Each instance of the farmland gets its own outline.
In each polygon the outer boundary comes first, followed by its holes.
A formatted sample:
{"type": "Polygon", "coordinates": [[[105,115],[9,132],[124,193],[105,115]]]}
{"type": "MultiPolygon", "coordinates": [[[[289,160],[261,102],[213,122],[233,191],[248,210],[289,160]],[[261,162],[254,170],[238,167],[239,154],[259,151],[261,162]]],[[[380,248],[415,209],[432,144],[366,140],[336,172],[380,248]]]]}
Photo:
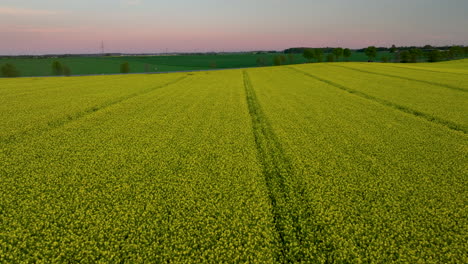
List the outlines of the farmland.
{"type": "MultiPolygon", "coordinates": [[[[128,61],[131,73],[154,72],[163,72],[186,71],[213,69],[241,68],[258,66],[256,60],[260,58],[264,60],[265,66],[269,66],[273,65],[273,57],[284,54],[276,53],[255,54],[251,53],[238,53],[236,54],[203,55],[137,56],[126,56],[84,57],[46,58],[0,58],[0,66],[9,63],[13,64],[20,72],[20,76],[48,76],[53,75],[51,66],[54,61],[58,61],[70,68],[73,75],[111,74],[120,72],[120,64],[128,61]]],[[[364,53],[354,52],[349,59],[352,61],[367,61],[367,57],[364,53]]],[[[294,54],[292,62],[288,60],[287,64],[298,64],[306,62],[305,58],[300,54],[294,54]]],[[[390,56],[389,52],[380,52],[378,56],[390,56]]]]}
{"type": "Polygon", "coordinates": [[[0,262],[63,262],[242,263],[467,263],[468,221],[468,87],[467,60],[435,64],[328,63],[293,65],[235,70],[167,74],[40,78],[0,79],[0,237],[0,262]]]}

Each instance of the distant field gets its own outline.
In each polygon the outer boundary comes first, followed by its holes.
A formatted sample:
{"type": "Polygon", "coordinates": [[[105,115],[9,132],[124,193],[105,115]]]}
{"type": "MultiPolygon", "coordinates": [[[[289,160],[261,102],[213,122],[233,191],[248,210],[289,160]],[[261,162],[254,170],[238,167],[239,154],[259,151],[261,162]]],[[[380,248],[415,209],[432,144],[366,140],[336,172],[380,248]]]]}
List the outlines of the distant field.
{"type": "MultiPolygon", "coordinates": [[[[133,75],[51,78],[0,79],[0,263],[25,262],[93,263],[97,262],[212,263],[467,263],[468,183],[468,76],[465,72],[468,60],[436,64],[329,63],[294,65],[237,70],[151,75],[133,75]]],[[[134,64],[143,63],[136,57],[134,64]]]]}
{"type": "Polygon", "coordinates": [[[442,72],[455,73],[468,74],[468,59],[463,59],[465,60],[458,60],[445,62],[433,63],[408,64],[404,64],[392,65],[395,66],[400,66],[406,69],[412,69],[429,71],[442,72]]]}
{"type": "MultiPolygon", "coordinates": [[[[198,70],[220,68],[236,68],[253,67],[257,66],[257,58],[264,58],[267,66],[273,65],[273,57],[282,54],[273,53],[268,54],[243,54],[221,55],[154,56],[107,57],[78,57],[51,59],[25,59],[21,58],[15,59],[0,59],[0,66],[10,62],[15,65],[23,76],[47,76],[52,75],[52,62],[57,60],[71,68],[72,75],[106,74],[119,73],[121,64],[129,61],[131,73],[152,72],[166,72],[177,71],[198,70]]],[[[350,61],[368,61],[364,53],[353,53],[350,61]]],[[[293,64],[306,62],[301,54],[294,54],[293,64]]],[[[389,53],[381,53],[380,56],[384,55],[389,53]]],[[[291,64],[288,59],[287,64],[291,64]]]]}

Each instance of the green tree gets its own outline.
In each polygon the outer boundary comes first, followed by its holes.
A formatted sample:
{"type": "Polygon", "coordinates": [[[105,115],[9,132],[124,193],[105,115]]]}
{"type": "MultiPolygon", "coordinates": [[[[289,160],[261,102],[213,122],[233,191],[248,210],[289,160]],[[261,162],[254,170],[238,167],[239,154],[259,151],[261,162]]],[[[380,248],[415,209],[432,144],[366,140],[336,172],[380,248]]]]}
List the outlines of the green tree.
{"type": "Polygon", "coordinates": [[[63,65],[63,74],[66,76],[71,76],[72,73],[70,68],[66,65],[63,65]]]}
{"type": "Polygon", "coordinates": [[[282,65],[286,63],[287,59],[285,55],[279,55],[281,62],[282,65]]]}
{"type": "Polygon", "coordinates": [[[349,57],[350,58],[352,54],[350,49],[349,48],[345,48],[343,51],[343,55],[346,60],[349,61],[349,57]]]}
{"type": "Polygon", "coordinates": [[[288,53],[287,57],[288,56],[289,65],[290,64],[294,64],[295,58],[295,57],[293,53],[288,53]]]}
{"type": "Polygon", "coordinates": [[[402,63],[406,63],[410,62],[411,58],[411,55],[409,51],[405,50],[405,51],[400,52],[400,62],[402,63]]]}
{"type": "Polygon", "coordinates": [[[309,61],[309,62],[313,62],[312,61],[315,57],[315,53],[313,49],[305,49],[303,53],[303,57],[309,61]]]}
{"type": "Polygon", "coordinates": [[[422,50],[421,50],[417,48],[413,48],[415,49],[411,49],[409,50],[410,56],[410,62],[415,63],[416,63],[423,54],[422,50]]]}
{"type": "Polygon", "coordinates": [[[457,58],[462,56],[464,52],[463,48],[460,46],[453,46],[451,47],[450,47],[449,51],[452,58],[457,58]]]}
{"type": "Polygon", "coordinates": [[[397,51],[397,47],[394,45],[392,45],[390,49],[389,48],[390,53],[395,53],[397,51]]]}
{"type": "Polygon", "coordinates": [[[467,46],[463,48],[464,52],[464,55],[465,57],[468,56],[468,46],[467,46]]]}
{"type": "Polygon", "coordinates": [[[389,57],[386,55],[385,55],[381,57],[381,61],[384,63],[387,63],[389,61],[389,57]]]}
{"type": "Polygon", "coordinates": [[[440,60],[447,60],[451,59],[453,54],[448,50],[449,51],[441,51],[440,54],[440,60]]]}
{"type": "Polygon", "coordinates": [[[393,58],[393,62],[400,62],[400,58],[401,52],[398,51],[394,53],[393,58]]]}
{"type": "Polygon", "coordinates": [[[318,48],[319,49],[314,49],[314,55],[315,59],[319,62],[322,62],[323,60],[323,50],[318,48]]]}
{"type": "Polygon", "coordinates": [[[256,60],[256,62],[257,66],[262,67],[262,66],[266,66],[267,62],[267,61],[265,57],[258,57],[256,60]]]}
{"type": "Polygon", "coordinates": [[[120,67],[120,72],[123,73],[129,73],[130,71],[130,66],[128,62],[125,62],[121,64],[120,67]]]}
{"type": "Polygon", "coordinates": [[[373,61],[377,56],[377,48],[374,46],[369,46],[369,47],[365,49],[365,53],[366,55],[369,59],[369,61],[373,61]]]}
{"type": "Polygon", "coordinates": [[[10,63],[8,63],[1,67],[1,72],[4,77],[16,77],[20,76],[20,73],[14,65],[10,63]]]}
{"type": "Polygon", "coordinates": [[[63,65],[58,61],[53,61],[52,66],[52,71],[53,75],[63,75],[63,65]]]}
{"type": "Polygon", "coordinates": [[[332,52],[336,58],[336,61],[339,61],[339,59],[343,54],[344,50],[343,49],[339,47],[339,48],[332,49],[334,50],[332,52]]]}
{"type": "Polygon", "coordinates": [[[427,56],[428,60],[428,62],[436,62],[440,61],[441,57],[441,54],[439,50],[433,50],[429,52],[427,56]]]}
{"type": "Polygon", "coordinates": [[[329,53],[326,58],[327,60],[327,62],[334,62],[335,60],[335,55],[333,53],[329,53]]]}
{"type": "Polygon", "coordinates": [[[282,61],[280,56],[275,56],[273,59],[273,63],[275,66],[279,66],[281,65],[281,61],[282,61]]]}
{"type": "Polygon", "coordinates": [[[422,48],[425,50],[429,50],[434,48],[430,45],[426,45],[422,48]]]}

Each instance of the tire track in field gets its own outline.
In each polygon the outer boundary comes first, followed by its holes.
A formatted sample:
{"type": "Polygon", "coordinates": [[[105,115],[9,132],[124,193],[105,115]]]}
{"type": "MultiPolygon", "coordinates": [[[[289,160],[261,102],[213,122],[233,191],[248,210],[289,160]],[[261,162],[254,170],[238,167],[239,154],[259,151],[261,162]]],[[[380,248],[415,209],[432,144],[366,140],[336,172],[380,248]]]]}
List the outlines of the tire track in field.
{"type": "Polygon", "coordinates": [[[452,130],[462,132],[467,135],[468,131],[466,126],[458,124],[454,122],[439,118],[429,114],[415,110],[405,106],[401,105],[376,97],[367,94],[347,87],[329,80],[321,78],[317,76],[307,72],[291,67],[286,67],[295,71],[312,78],[347,92],[354,95],[376,102],[382,105],[387,106],[405,113],[418,117],[425,119],[427,121],[441,125],[446,127],[452,130]]]}
{"type": "Polygon", "coordinates": [[[306,257],[302,254],[301,247],[304,237],[304,233],[298,220],[302,217],[298,208],[306,208],[297,195],[304,192],[297,186],[293,187],[289,180],[292,174],[292,167],[291,163],[284,153],[281,145],[259,103],[247,72],[243,71],[244,86],[245,90],[249,113],[251,117],[254,137],[258,158],[262,166],[262,172],[267,185],[269,198],[271,202],[275,227],[279,237],[280,249],[281,251],[277,257],[277,263],[296,263],[306,261],[306,257]]]}
{"type": "Polygon", "coordinates": [[[0,140],[0,143],[4,144],[8,144],[17,143],[29,136],[45,133],[61,127],[69,123],[73,122],[97,112],[118,104],[130,99],[149,93],[158,89],[164,88],[179,82],[187,78],[187,75],[176,79],[164,84],[153,87],[118,98],[117,99],[108,101],[102,104],[93,106],[85,109],[84,110],[67,116],[59,119],[53,120],[47,123],[45,127],[33,130],[20,132],[9,136],[0,140]]]}
{"type": "Polygon", "coordinates": [[[433,82],[417,79],[390,74],[380,73],[365,70],[353,68],[348,66],[339,65],[327,64],[330,66],[336,67],[343,68],[360,72],[371,74],[388,77],[417,82],[446,88],[450,89],[464,92],[468,92],[468,89],[466,89],[446,84],[439,83],[435,82],[433,82]]]}

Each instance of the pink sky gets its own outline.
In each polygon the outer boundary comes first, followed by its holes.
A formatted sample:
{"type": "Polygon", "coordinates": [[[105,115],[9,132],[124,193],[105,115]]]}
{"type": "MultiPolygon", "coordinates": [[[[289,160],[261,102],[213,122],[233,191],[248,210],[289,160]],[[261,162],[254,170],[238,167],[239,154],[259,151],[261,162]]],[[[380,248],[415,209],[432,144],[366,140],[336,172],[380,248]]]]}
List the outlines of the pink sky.
{"type": "Polygon", "coordinates": [[[360,1],[363,6],[368,0],[358,0],[352,5],[341,0],[331,0],[326,4],[322,3],[314,5],[310,1],[294,0],[288,3],[276,0],[258,0],[265,8],[256,7],[244,0],[227,4],[205,0],[194,2],[190,5],[190,1],[158,4],[153,1],[122,0],[116,7],[116,1],[104,0],[97,2],[84,0],[71,6],[56,0],[37,1],[34,5],[17,6],[18,3],[35,1],[13,1],[3,0],[0,4],[0,54],[91,53],[100,52],[100,43],[104,40],[106,52],[163,52],[167,49],[171,52],[239,51],[248,50],[280,50],[291,47],[304,46],[316,47],[335,46],[358,48],[370,45],[387,46],[392,44],[403,45],[450,45],[454,44],[468,45],[468,20],[460,8],[464,7],[468,8],[468,1],[454,0],[452,4],[436,5],[437,0],[426,0],[424,7],[407,4],[404,10],[389,4],[404,0],[382,1],[380,5],[367,5],[368,9],[359,6],[360,1]],[[316,12],[301,9],[301,5],[309,7],[316,12]],[[434,1],[433,9],[427,4],[434,1]],[[11,4],[2,6],[4,1],[11,4]],[[295,2],[299,6],[291,5],[295,2]]]}

